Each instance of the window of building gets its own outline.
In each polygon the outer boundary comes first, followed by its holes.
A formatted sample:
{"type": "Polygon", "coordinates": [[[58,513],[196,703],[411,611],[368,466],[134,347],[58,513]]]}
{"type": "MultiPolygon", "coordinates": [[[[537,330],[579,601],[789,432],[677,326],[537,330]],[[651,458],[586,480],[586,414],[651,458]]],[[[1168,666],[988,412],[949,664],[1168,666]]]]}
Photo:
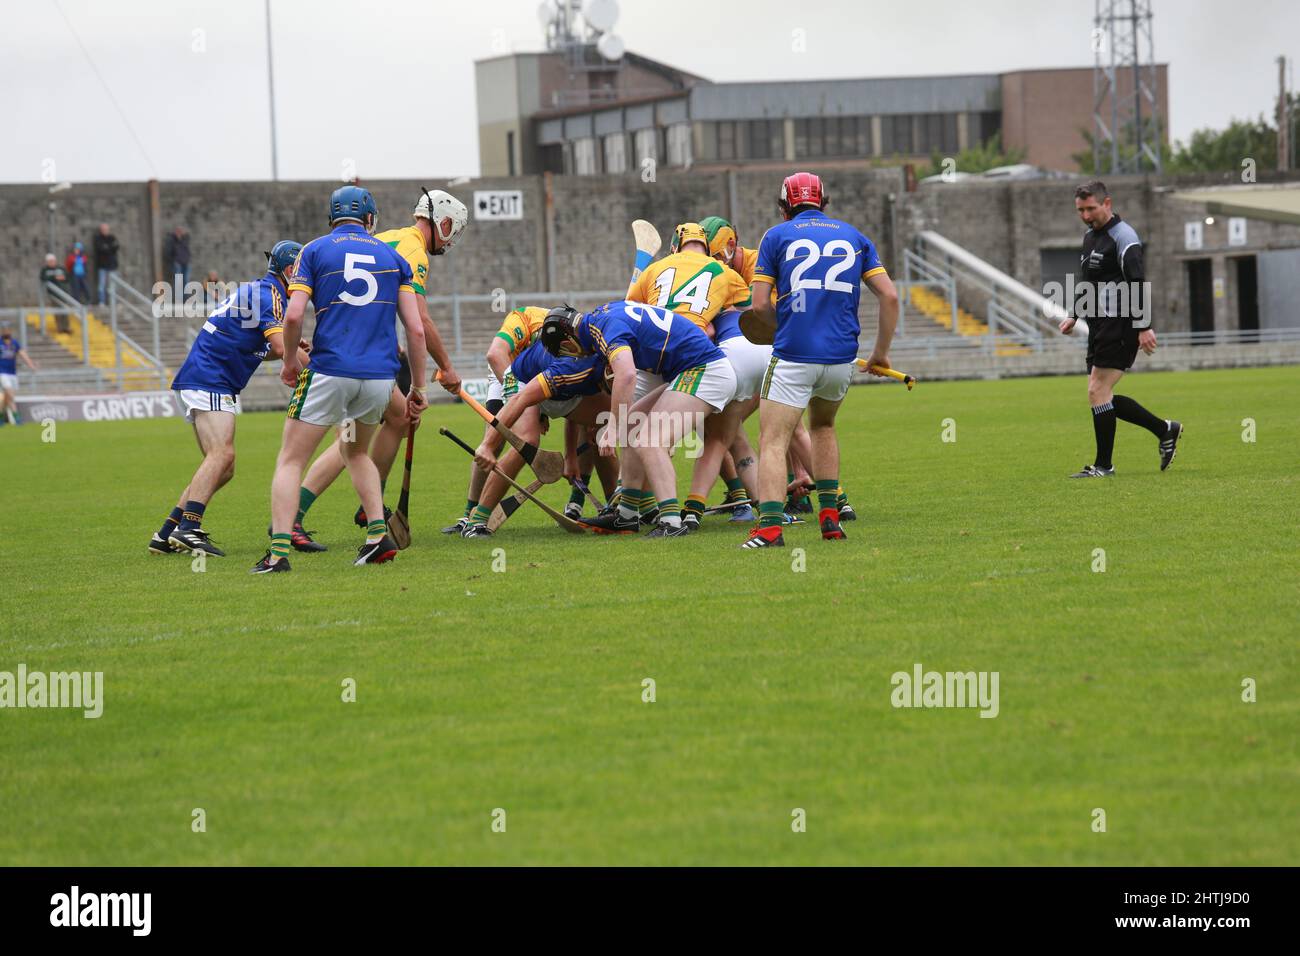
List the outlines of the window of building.
{"type": "Polygon", "coordinates": [[[692,134],[691,124],[687,123],[678,123],[667,127],[666,134],[667,148],[666,152],[668,164],[672,166],[689,166],[693,160],[691,138],[692,134]]]}
{"type": "Polygon", "coordinates": [[[764,120],[752,120],[747,123],[748,147],[747,156],[756,159],[784,159],[784,121],[780,119],[766,119],[764,120]]]}
{"type": "Polygon", "coordinates": [[[652,165],[656,165],[660,162],[659,143],[659,136],[657,130],[653,128],[637,130],[634,134],[634,163],[638,169],[644,169],[648,159],[652,165]]]}
{"type": "Polygon", "coordinates": [[[604,170],[608,173],[623,173],[627,171],[628,167],[626,151],[626,135],[621,132],[604,136],[604,170]]]}
{"type": "Polygon", "coordinates": [[[578,139],[573,142],[574,172],[578,175],[591,175],[599,172],[596,139],[589,137],[578,139]]]}
{"type": "Polygon", "coordinates": [[[882,139],[881,152],[885,155],[910,155],[915,152],[913,144],[912,114],[895,114],[881,117],[882,139]]]}
{"type": "Polygon", "coordinates": [[[866,156],[871,154],[872,145],[871,118],[866,116],[832,116],[800,119],[795,121],[795,155],[800,158],[824,158],[866,156]]]}

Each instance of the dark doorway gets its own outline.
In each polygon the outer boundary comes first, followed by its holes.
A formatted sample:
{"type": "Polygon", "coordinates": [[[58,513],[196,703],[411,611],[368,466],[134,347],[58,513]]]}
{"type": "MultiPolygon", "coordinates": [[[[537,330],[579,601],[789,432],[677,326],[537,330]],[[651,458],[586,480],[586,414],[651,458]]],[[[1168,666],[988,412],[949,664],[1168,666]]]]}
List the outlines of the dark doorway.
{"type": "MultiPolygon", "coordinates": [[[[1212,266],[1211,259],[1196,259],[1186,261],[1189,296],[1191,331],[1195,333],[1208,333],[1214,331],[1214,312],[1212,266]]],[[[1209,344],[1213,338],[1208,336],[1203,340],[1193,340],[1198,344],[1209,344]]]]}
{"type": "Polygon", "coordinates": [[[515,154],[515,131],[507,131],[507,145],[508,165],[509,177],[517,176],[515,154]]]}
{"type": "Polygon", "coordinates": [[[1259,307],[1257,259],[1253,256],[1243,256],[1235,259],[1238,306],[1238,324],[1243,333],[1243,341],[1258,341],[1259,307]]]}

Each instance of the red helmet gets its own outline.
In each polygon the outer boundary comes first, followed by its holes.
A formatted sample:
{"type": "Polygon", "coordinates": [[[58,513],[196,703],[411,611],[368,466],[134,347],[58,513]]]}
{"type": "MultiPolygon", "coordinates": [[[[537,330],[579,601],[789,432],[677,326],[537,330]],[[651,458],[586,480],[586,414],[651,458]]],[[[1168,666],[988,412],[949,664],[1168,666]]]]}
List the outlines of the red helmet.
{"type": "Polygon", "coordinates": [[[804,205],[811,205],[821,209],[829,203],[819,176],[806,172],[800,172],[786,178],[782,184],[779,201],[780,208],[789,216],[795,208],[804,205]]]}

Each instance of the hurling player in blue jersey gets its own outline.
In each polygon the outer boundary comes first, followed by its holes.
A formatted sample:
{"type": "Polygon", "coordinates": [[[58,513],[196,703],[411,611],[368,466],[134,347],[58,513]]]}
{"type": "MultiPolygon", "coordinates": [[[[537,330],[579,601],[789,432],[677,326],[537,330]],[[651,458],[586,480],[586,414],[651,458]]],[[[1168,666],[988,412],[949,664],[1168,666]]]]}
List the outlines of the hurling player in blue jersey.
{"type": "Polygon", "coordinates": [[[837,506],[839,482],[839,449],[834,427],[836,413],[846,394],[854,368],[860,330],[858,310],[862,282],[879,301],[879,326],[869,364],[888,369],[888,352],[898,320],[898,296],[872,242],[855,227],[824,215],[827,198],[820,177],[802,171],[784,180],[778,202],[786,221],[769,229],[761,241],[751,289],[756,324],[769,328],[775,323],[773,354],[761,386],[759,475],[760,521],[743,548],[782,546],[783,503],[786,493],[786,457],[791,435],[807,408],[822,537],[829,540],[844,538],[837,506]],[[770,293],[775,286],[777,302],[773,310],[770,293]]]}
{"type": "MultiPolygon", "coordinates": [[[[154,533],[148,548],[151,553],[199,552],[224,557],[201,526],[206,506],[214,494],[233,477],[235,460],[234,439],[240,394],[262,361],[283,357],[282,325],[287,301],[287,286],[302,245],[283,239],[268,254],[268,273],[260,279],[242,284],[208,316],[172,383],[189,424],[193,427],[203,461],[160,530],[154,533]]],[[[305,351],[297,356],[300,363],[308,360],[305,351]]]]}
{"type": "Polygon", "coordinates": [[[0,331],[0,411],[4,416],[0,421],[1,426],[7,421],[16,425],[22,423],[17,413],[16,394],[18,385],[17,372],[17,361],[20,357],[31,370],[36,371],[39,367],[27,354],[8,327],[2,327],[0,331]]]}
{"type": "MultiPolygon", "coordinates": [[[[505,404],[497,414],[497,419],[526,441],[536,443],[542,433],[542,417],[565,420],[565,473],[570,477],[579,477],[577,447],[609,408],[604,359],[598,354],[581,357],[555,357],[538,341],[518,354],[503,374],[502,391],[505,404]]],[[[498,464],[495,436],[483,439],[475,454],[477,467],[488,474],[482,493],[461,534],[467,538],[489,536],[493,532],[486,526],[491,513],[509,488],[506,480],[490,472],[494,466],[513,479],[523,466],[523,458],[512,448],[498,464]]],[[[601,458],[597,463],[607,493],[612,493],[617,483],[617,469],[613,458],[601,458]]]]}
{"type": "Polygon", "coordinates": [[[611,456],[622,439],[627,450],[622,460],[623,489],[617,510],[581,522],[598,533],[629,534],[639,529],[642,503],[658,499],[658,524],[648,537],[673,537],[688,533],[676,494],[676,475],[668,450],[695,430],[702,434],[705,417],[722,411],[735,397],[737,382],[734,369],[714,343],[690,318],[655,306],[627,301],[614,301],[583,315],[567,307],[552,310],[543,325],[540,340],[552,354],[579,356],[600,354],[612,372],[610,420],[598,434],[597,447],[602,456],[611,456]],[[633,404],[639,370],[659,377],[664,381],[633,404]]]}
{"type": "Polygon", "coordinates": [[[393,249],[373,236],[378,212],[370,192],[351,184],[333,192],[329,205],[330,233],[305,244],[295,267],[284,324],[285,358],[280,379],[294,388],[272,486],[272,546],[252,573],[286,572],[304,467],[328,430],[339,425],[340,448],[367,517],[366,540],[353,564],[358,565],[391,561],[398,549],[387,535],[378,471],[366,451],[387,405],[399,370],[395,315],[400,315],[407,334],[412,383],[407,405],[413,421],[426,406],[426,344],[409,263],[393,249]],[[304,369],[291,351],[298,343],[309,298],[314,308],[316,321],[310,367],[304,369]]]}

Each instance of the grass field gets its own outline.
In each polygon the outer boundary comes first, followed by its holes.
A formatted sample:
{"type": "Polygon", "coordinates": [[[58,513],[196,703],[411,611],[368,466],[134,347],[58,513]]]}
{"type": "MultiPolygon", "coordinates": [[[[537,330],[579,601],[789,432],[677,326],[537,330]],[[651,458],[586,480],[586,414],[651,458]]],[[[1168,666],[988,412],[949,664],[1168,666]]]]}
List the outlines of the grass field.
{"type": "Polygon", "coordinates": [[[353,569],[352,488],[340,483],[317,503],[307,522],[332,551],[293,559],[293,574],[253,578],[246,571],[265,549],[269,483],[282,418],[264,413],[240,419],[238,475],[209,508],[206,525],[230,556],[194,574],[187,557],[149,557],[144,547],[197,461],[192,439],[178,421],[62,425],[49,445],[37,425],[1,429],[0,669],[103,671],[105,704],[97,721],[70,710],[0,710],[0,863],[29,864],[1294,864],[1300,861],[1300,546],[1300,369],[1134,375],[1120,390],[1188,427],[1177,462],[1162,475],[1150,436],[1120,423],[1114,481],[1069,482],[1064,477],[1091,458],[1092,436],[1082,377],[855,388],[842,414],[843,481],[861,515],[844,543],[823,543],[812,525],[787,530],[785,551],[740,552],[744,529],[714,517],[689,539],[569,538],[530,506],[490,541],[447,540],[432,530],[459,514],[468,459],[435,433],[445,423],[467,438],[481,432],[468,408],[435,406],[417,443],[411,548],[389,566],[353,569]],[[919,664],[937,671],[998,671],[1001,712],[991,720],[970,709],[894,709],[890,676],[919,664]],[[1241,701],[1245,677],[1257,681],[1257,703],[1241,701]],[[206,811],[206,833],[191,832],[192,809],[206,811]],[[941,442],[942,419],[956,420],[956,442],[941,442]],[[807,832],[791,832],[793,809],[806,810],[807,832]],[[1256,420],[1257,442],[1242,442],[1243,418],[1256,420]],[[491,831],[493,809],[506,810],[506,833],[491,831]],[[656,702],[642,702],[642,679],[656,680],[656,702]],[[356,703],[341,702],[344,679],[356,680],[356,703]],[[1093,808],[1105,809],[1107,833],[1093,832],[1093,808]],[[796,547],[806,547],[806,572],[792,571],[796,547]],[[505,572],[492,571],[494,548],[504,549],[505,572]],[[1096,548],[1106,551],[1105,573],[1093,572],[1096,548]]]}

